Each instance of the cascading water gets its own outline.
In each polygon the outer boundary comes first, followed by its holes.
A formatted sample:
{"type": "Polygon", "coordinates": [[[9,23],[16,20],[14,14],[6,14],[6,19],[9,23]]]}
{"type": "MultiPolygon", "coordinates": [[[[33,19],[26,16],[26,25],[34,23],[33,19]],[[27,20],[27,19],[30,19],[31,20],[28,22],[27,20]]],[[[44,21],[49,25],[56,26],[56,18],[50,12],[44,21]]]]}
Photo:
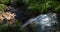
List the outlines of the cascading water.
{"type": "Polygon", "coordinates": [[[52,25],[54,25],[56,21],[56,14],[52,13],[48,13],[50,14],[42,14],[38,16],[35,18],[30,19],[27,21],[28,22],[24,24],[23,27],[27,26],[27,25],[32,23],[33,22],[37,23],[39,26],[38,25],[39,32],[42,32],[46,30],[52,29],[52,25]]]}

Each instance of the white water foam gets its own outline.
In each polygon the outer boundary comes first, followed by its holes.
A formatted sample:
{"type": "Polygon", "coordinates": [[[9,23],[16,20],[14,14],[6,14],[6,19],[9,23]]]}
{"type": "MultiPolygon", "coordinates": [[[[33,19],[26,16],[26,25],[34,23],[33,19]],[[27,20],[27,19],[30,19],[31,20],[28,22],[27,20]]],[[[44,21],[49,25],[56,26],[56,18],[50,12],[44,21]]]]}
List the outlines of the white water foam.
{"type": "Polygon", "coordinates": [[[35,22],[41,26],[40,28],[43,30],[39,32],[45,31],[44,30],[47,25],[47,27],[51,27],[53,24],[52,25],[53,20],[55,22],[56,21],[55,17],[56,19],[56,14],[42,14],[40,15],[35,18],[30,19],[26,22],[28,23],[26,23],[22,26],[24,27],[31,23],[35,21],[35,22]]]}

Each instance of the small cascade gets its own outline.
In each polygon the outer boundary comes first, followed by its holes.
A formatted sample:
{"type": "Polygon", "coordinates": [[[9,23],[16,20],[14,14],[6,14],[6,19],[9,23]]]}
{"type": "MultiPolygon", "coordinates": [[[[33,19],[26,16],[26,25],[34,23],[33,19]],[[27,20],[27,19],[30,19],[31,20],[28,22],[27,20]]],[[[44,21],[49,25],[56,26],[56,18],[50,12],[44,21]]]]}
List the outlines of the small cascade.
{"type": "Polygon", "coordinates": [[[41,32],[52,29],[52,26],[57,22],[56,18],[57,18],[55,13],[50,13],[46,14],[42,14],[38,16],[35,18],[30,19],[22,26],[24,27],[28,26],[27,25],[32,23],[33,22],[37,23],[39,26],[38,25],[39,32],[41,32]]]}

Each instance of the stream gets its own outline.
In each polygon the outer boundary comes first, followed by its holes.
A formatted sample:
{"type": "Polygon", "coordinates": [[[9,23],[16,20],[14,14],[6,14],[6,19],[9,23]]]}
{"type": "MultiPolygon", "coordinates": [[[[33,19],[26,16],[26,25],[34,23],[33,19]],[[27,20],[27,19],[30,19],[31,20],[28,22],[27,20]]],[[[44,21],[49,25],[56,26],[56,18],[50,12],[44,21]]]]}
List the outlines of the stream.
{"type": "Polygon", "coordinates": [[[33,23],[34,22],[38,24],[38,26],[39,32],[42,32],[46,30],[51,30],[54,26],[52,25],[55,25],[57,21],[57,19],[56,14],[52,13],[47,13],[49,14],[42,14],[38,16],[35,18],[30,19],[22,26],[25,27],[29,24],[33,23]]]}
{"type": "MultiPolygon", "coordinates": [[[[57,18],[55,13],[50,13],[46,14],[41,14],[34,18],[29,19],[31,18],[29,18],[27,22],[26,20],[25,25],[24,22],[22,26],[25,27],[30,24],[34,22],[35,23],[39,26],[37,27],[39,32],[46,32],[44,31],[49,30],[50,31],[54,26],[57,22],[57,18]]],[[[15,13],[17,15],[16,18],[20,20],[22,20],[26,18],[26,15],[25,17],[23,13],[25,12],[22,7],[22,10],[20,6],[20,8],[17,8],[16,4],[14,2],[10,5],[12,5],[11,12],[15,13]]],[[[29,15],[29,12],[28,13],[29,15]]],[[[26,14],[27,14],[27,13],[26,12],[26,14]]],[[[33,24],[33,26],[34,26],[34,25],[33,24]]]]}

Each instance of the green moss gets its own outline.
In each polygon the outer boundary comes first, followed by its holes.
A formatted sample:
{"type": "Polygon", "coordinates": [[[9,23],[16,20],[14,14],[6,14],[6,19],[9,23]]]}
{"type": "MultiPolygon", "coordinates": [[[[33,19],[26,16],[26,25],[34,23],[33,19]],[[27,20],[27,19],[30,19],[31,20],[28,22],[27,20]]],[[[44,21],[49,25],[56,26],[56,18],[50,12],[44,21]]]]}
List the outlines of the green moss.
{"type": "Polygon", "coordinates": [[[6,7],[4,4],[0,4],[0,11],[3,12],[5,12],[3,11],[7,8],[6,7]]]}

